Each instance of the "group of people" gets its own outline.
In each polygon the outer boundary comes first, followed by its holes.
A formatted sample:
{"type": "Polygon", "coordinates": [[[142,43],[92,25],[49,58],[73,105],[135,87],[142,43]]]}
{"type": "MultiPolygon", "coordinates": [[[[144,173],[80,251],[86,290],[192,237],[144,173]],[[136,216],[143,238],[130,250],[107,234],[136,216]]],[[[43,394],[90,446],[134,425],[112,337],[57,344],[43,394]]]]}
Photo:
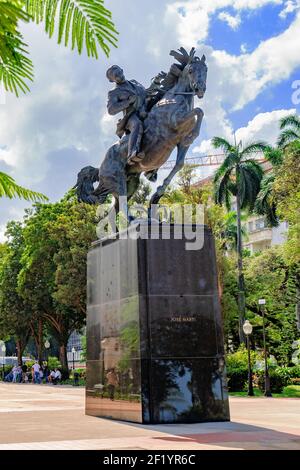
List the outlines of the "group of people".
{"type": "Polygon", "coordinates": [[[9,382],[18,383],[26,383],[31,382],[35,384],[41,384],[44,379],[46,383],[51,383],[55,385],[61,381],[62,376],[60,370],[56,368],[51,370],[49,369],[47,364],[43,364],[42,367],[37,361],[32,365],[31,369],[25,364],[21,366],[14,366],[10,372],[5,376],[5,381],[9,382]]]}

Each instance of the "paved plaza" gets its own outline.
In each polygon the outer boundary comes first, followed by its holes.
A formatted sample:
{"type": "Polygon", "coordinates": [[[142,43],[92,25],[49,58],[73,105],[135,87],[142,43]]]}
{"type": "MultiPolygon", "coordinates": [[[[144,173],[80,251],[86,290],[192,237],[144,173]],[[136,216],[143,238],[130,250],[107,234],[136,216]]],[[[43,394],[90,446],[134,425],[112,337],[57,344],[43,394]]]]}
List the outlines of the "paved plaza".
{"type": "Polygon", "coordinates": [[[300,449],[300,399],[250,398],[230,398],[231,423],[211,423],[176,425],[142,425],[113,421],[85,416],[84,411],[84,388],[31,385],[23,384],[0,384],[0,450],[26,449],[97,450],[197,450],[288,449],[300,449]]]}

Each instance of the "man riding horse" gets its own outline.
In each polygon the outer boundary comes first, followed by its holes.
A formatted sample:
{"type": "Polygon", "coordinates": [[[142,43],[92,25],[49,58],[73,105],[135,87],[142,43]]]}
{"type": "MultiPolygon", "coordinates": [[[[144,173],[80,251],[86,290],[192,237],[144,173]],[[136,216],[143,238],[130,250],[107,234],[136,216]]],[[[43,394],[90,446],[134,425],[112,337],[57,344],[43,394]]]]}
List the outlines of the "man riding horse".
{"type": "Polygon", "coordinates": [[[176,173],[183,167],[186,154],[190,146],[199,135],[203,115],[203,111],[199,108],[194,108],[194,97],[202,98],[206,90],[207,69],[205,57],[200,58],[196,56],[194,47],[189,54],[184,48],[169,53],[180,63],[173,64],[168,74],[162,72],[153,79],[151,85],[147,90],[135,80],[127,81],[121,68],[117,66],[111,67],[106,74],[109,80],[116,83],[115,89],[109,92],[108,109],[109,114],[124,113],[123,119],[119,121],[117,130],[120,140],[109,149],[99,169],[89,166],[84,168],[79,172],[76,186],[79,201],[94,204],[104,203],[108,195],[114,195],[117,209],[120,196],[130,199],[138,188],[140,176],[143,172],[150,181],[155,181],[158,169],[167,161],[173,150],[177,147],[177,158],[175,166],[156,191],[151,200],[151,204],[157,204],[176,173]],[[98,187],[94,190],[94,182],[99,182],[98,187]]]}

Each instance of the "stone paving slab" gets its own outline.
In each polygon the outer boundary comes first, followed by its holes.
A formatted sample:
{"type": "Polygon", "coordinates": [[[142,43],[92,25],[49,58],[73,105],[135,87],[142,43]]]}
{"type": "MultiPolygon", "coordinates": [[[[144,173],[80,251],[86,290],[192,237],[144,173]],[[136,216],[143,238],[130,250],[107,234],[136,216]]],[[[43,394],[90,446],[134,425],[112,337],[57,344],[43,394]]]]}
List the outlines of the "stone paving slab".
{"type": "Polygon", "coordinates": [[[231,422],[172,425],[141,425],[95,418],[84,414],[84,388],[19,384],[0,384],[0,450],[40,449],[45,450],[61,449],[66,450],[209,450],[275,449],[277,450],[290,449],[300,450],[300,399],[250,398],[235,397],[230,399],[231,422]]]}

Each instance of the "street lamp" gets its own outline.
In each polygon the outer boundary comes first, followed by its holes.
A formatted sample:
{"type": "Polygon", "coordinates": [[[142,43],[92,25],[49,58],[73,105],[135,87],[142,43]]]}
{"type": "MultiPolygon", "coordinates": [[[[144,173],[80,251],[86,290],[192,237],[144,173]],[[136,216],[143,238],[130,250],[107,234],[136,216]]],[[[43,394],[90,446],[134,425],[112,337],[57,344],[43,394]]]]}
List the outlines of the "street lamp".
{"type": "Polygon", "coordinates": [[[1,347],[1,350],[3,354],[2,355],[3,359],[2,360],[2,379],[4,383],[5,375],[5,366],[4,368],[5,363],[6,347],[4,342],[1,347]]]}
{"type": "Polygon", "coordinates": [[[251,335],[253,328],[251,324],[248,320],[246,320],[243,325],[243,331],[246,336],[247,349],[248,353],[248,396],[254,396],[252,378],[251,360],[250,353],[250,345],[249,336],[251,335]]]}
{"type": "Polygon", "coordinates": [[[268,370],[267,357],[266,343],[265,324],[265,314],[264,307],[266,302],[265,299],[259,299],[258,303],[259,303],[261,314],[262,312],[263,328],[263,334],[264,352],[265,372],[265,391],[264,395],[267,397],[272,397],[272,396],[270,388],[270,379],[268,370]]]}
{"type": "Polygon", "coordinates": [[[47,368],[48,366],[48,359],[49,353],[50,343],[48,339],[47,339],[44,344],[46,351],[46,356],[47,368]]]}
{"type": "Polygon", "coordinates": [[[75,353],[76,351],[74,347],[72,348],[73,362],[73,372],[75,368],[75,361],[74,363],[75,359],[75,353]]]}

